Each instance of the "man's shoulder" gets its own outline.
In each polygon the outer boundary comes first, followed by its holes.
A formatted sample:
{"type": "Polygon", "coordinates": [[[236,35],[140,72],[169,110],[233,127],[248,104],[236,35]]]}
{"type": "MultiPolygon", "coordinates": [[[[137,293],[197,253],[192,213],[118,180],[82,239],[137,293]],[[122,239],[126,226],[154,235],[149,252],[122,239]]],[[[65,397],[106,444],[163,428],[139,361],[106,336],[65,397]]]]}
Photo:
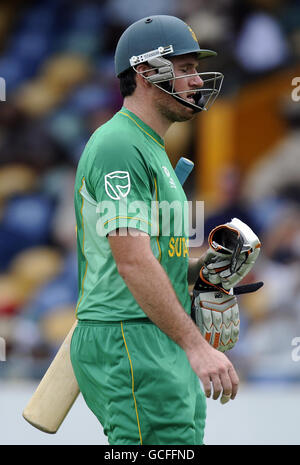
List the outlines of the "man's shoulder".
{"type": "Polygon", "coordinates": [[[97,129],[93,134],[90,139],[91,144],[98,149],[105,149],[124,148],[122,149],[133,147],[138,142],[138,138],[137,133],[133,134],[132,125],[128,125],[127,120],[118,112],[109,120],[97,129]]]}
{"type": "Polygon", "coordinates": [[[144,156],[145,149],[140,140],[140,131],[132,132],[132,123],[128,122],[128,118],[124,117],[118,112],[109,120],[94,131],[87,143],[79,163],[80,170],[85,173],[87,179],[89,177],[88,172],[93,178],[95,169],[98,172],[120,170],[120,165],[128,169],[133,165],[137,170],[140,165],[144,169],[148,162],[144,156]]]}

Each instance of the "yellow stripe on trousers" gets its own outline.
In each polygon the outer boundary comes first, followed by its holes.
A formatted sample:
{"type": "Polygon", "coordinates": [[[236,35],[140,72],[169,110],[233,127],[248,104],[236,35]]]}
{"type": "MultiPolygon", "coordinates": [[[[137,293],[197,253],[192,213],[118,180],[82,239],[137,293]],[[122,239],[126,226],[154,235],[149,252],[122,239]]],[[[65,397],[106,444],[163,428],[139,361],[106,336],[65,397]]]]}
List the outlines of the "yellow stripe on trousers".
{"type": "Polygon", "coordinates": [[[140,426],[139,418],[138,414],[136,398],[135,399],[134,384],[134,377],[132,364],[126,341],[124,333],[123,324],[121,321],[121,329],[124,342],[130,365],[132,381],[132,393],[134,401],[136,414],[138,428],[140,441],[141,445],[143,444],[142,442],[142,438],[140,426]]]}

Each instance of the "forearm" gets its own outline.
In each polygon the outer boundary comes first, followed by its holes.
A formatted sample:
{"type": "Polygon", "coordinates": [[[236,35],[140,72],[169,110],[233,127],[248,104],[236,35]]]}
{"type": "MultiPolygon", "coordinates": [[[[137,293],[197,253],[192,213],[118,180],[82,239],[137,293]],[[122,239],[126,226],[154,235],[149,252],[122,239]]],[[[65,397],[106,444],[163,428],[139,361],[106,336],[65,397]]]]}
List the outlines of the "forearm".
{"type": "Polygon", "coordinates": [[[204,256],[204,255],[199,258],[189,258],[188,277],[187,275],[188,283],[189,284],[194,284],[196,281],[199,275],[200,270],[203,264],[204,256]]]}
{"type": "Polygon", "coordinates": [[[166,273],[155,257],[146,257],[139,263],[127,266],[119,271],[129,289],[140,306],[146,314],[161,330],[186,351],[206,343],[199,330],[190,317],[185,311],[179,301],[166,273]]]}
{"type": "Polygon", "coordinates": [[[170,281],[163,268],[151,252],[149,236],[144,233],[140,233],[140,237],[133,237],[129,235],[122,237],[118,235],[114,237],[109,236],[109,242],[120,274],[134,297],[147,316],[168,336],[184,350],[192,368],[201,381],[207,397],[211,396],[211,382],[214,390],[213,398],[217,399],[223,388],[225,394],[230,394],[232,399],[235,397],[238,384],[238,379],[233,367],[226,356],[209,345],[194,322],[181,305],[170,281]]]}

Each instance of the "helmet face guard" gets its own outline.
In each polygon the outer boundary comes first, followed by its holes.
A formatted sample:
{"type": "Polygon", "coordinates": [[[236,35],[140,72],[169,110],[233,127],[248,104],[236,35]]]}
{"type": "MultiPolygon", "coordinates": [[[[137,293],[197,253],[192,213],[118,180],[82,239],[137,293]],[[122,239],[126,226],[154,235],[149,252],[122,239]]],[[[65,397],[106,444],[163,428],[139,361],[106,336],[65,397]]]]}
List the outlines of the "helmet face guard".
{"type": "MultiPolygon", "coordinates": [[[[182,76],[176,76],[175,73],[173,64],[171,61],[161,57],[157,57],[153,58],[149,58],[147,61],[151,68],[141,72],[137,70],[134,65],[133,68],[137,74],[142,75],[145,79],[153,84],[157,87],[170,95],[183,105],[193,109],[196,112],[207,111],[217,98],[220,92],[224,77],[222,73],[218,72],[199,72],[182,76]],[[203,82],[203,86],[198,88],[188,89],[181,91],[176,91],[175,88],[177,79],[190,78],[195,76],[199,76],[203,82]],[[183,98],[182,94],[187,94],[193,97],[194,103],[183,98]],[[149,76],[145,75],[151,71],[156,71],[156,73],[149,76]]],[[[140,58],[139,60],[139,64],[143,62],[140,58]]],[[[143,55],[148,57],[148,53],[143,55]]],[[[133,57],[133,60],[139,57],[133,57]]]]}

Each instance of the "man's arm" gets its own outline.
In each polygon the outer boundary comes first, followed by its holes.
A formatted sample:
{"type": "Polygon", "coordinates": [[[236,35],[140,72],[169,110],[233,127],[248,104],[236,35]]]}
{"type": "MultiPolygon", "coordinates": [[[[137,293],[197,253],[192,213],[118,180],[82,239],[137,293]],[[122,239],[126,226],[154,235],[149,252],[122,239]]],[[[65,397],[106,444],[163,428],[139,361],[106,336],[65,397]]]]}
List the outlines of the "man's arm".
{"type": "Polygon", "coordinates": [[[236,396],[239,380],[232,364],[224,354],[216,350],[206,342],[196,325],[182,307],[168,277],[163,268],[154,256],[151,249],[149,236],[143,232],[136,235],[109,235],[108,240],[120,274],[134,297],[147,316],[166,334],[185,351],[192,368],[203,383],[206,396],[210,397],[213,390],[213,398],[217,399],[222,392],[226,395],[230,395],[232,400],[236,396]]]}
{"type": "Polygon", "coordinates": [[[189,258],[188,274],[187,278],[188,282],[189,285],[194,284],[197,280],[199,276],[200,270],[202,268],[204,260],[205,254],[199,258],[189,258]]]}

